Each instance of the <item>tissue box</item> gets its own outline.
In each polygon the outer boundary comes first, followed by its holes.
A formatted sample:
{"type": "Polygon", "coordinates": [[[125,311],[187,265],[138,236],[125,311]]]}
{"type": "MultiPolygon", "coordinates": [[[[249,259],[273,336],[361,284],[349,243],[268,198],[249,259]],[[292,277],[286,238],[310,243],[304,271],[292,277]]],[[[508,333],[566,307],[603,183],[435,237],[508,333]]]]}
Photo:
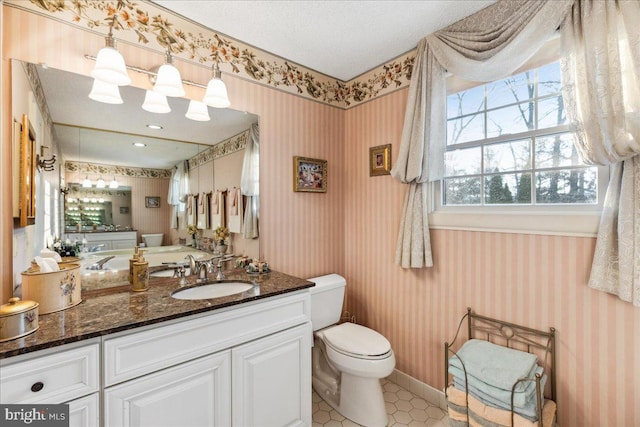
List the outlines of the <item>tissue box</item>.
{"type": "Polygon", "coordinates": [[[41,273],[38,267],[32,267],[21,273],[22,279],[22,300],[34,300],[39,303],[39,313],[40,315],[63,310],[75,306],[81,302],[81,285],[80,264],[68,263],[63,263],[58,265],[60,266],[60,271],[41,273]]]}

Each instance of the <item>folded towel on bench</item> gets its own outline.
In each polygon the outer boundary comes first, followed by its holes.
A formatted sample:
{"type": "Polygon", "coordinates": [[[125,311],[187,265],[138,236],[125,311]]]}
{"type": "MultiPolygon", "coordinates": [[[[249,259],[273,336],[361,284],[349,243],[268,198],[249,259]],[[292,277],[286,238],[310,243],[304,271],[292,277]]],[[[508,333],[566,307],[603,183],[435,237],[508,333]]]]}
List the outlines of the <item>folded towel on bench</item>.
{"type": "MultiPolygon", "coordinates": [[[[447,398],[449,418],[449,424],[453,427],[461,427],[467,425],[467,410],[469,413],[469,425],[473,427],[511,427],[511,412],[506,410],[491,407],[482,403],[470,394],[468,396],[468,408],[466,401],[466,393],[451,386],[447,387],[447,398]]],[[[542,414],[542,423],[539,421],[531,421],[517,414],[513,416],[513,427],[553,427],[555,422],[556,406],[555,402],[551,400],[546,400],[543,407],[542,414]]]]}
{"type": "MultiPolygon", "coordinates": [[[[532,372],[536,370],[537,355],[497,345],[484,340],[472,339],[466,342],[455,355],[449,358],[449,365],[462,370],[463,363],[467,373],[487,384],[511,392],[513,384],[522,378],[533,377],[532,372]]],[[[524,391],[528,383],[519,383],[515,391],[524,391]]]]}

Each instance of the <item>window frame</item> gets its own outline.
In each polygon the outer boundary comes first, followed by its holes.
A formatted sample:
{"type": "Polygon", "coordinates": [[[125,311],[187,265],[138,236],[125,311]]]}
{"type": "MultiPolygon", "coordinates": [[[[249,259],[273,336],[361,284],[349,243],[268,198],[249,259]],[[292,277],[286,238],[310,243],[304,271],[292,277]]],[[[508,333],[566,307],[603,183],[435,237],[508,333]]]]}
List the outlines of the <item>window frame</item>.
{"type": "MultiPolygon", "coordinates": [[[[461,205],[442,205],[443,193],[442,188],[444,179],[431,183],[431,203],[429,216],[430,228],[455,229],[533,234],[551,234],[590,237],[596,236],[611,169],[607,166],[598,166],[598,204],[535,204],[533,199],[531,204],[461,205]]],[[[560,59],[560,39],[556,36],[549,40],[542,49],[521,67],[510,75],[516,75],[528,70],[544,66],[560,59]]],[[[527,132],[521,134],[495,137],[484,140],[482,145],[521,139],[540,133],[549,134],[570,131],[573,127],[569,124],[527,132]]],[[[447,96],[482,85],[488,82],[470,82],[450,75],[447,79],[447,96]]],[[[465,144],[469,146],[479,146],[476,142],[455,144],[459,148],[465,148],[465,144]]],[[[447,144],[446,139],[443,144],[447,144]]]]}

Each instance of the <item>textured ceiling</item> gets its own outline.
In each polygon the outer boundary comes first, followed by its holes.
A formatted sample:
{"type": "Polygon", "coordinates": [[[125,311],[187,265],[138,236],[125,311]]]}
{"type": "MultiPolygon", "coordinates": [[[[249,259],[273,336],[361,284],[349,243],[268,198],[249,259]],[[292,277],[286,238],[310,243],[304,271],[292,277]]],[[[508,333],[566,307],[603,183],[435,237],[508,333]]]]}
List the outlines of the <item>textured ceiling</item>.
{"type": "Polygon", "coordinates": [[[211,29],[335,78],[346,81],[358,76],[416,47],[421,38],[437,30],[447,26],[495,2],[495,0],[359,1],[228,1],[183,0],[155,0],[153,2],[211,29]]]}

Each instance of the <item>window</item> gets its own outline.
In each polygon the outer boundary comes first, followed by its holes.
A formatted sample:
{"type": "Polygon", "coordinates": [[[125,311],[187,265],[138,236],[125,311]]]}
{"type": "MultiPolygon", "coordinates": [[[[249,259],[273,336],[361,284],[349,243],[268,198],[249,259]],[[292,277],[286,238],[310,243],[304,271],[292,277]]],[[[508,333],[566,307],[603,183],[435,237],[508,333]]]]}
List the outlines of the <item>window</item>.
{"type": "Polygon", "coordinates": [[[573,135],[564,110],[559,62],[554,62],[507,78],[478,86],[447,96],[447,134],[444,176],[441,189],[441,206],[541,206],[545,208],[552,206],[598,206],[598,167],[586,165],[581,162],[573,143],[573,135]]]}

